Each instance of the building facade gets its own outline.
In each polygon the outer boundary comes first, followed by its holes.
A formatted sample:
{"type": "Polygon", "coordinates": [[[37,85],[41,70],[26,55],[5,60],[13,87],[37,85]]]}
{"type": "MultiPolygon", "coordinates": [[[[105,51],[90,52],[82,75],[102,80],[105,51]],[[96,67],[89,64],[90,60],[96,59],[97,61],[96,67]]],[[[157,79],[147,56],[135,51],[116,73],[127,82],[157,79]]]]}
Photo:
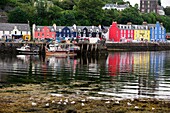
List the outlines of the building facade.
{"type": "Polygon", "coordinates": [[[154,24],[150,24],[148,25],[150,28],[150,35],[151,39],[149,40],[154,41],[162,41],[160,42],[165,41],[166,41],[166,29],[162,26],[164,25],[161,25],[158,21],[157,23],[153,25],[154,24]]]}
{"type": "Polygon", "coordinates": [[[25,24],[13,23],[0,23],[0,39],[3,40],[16,40],[23,39],[23,37],[27,37],[24,39],[29,40],[30,40],[31,36],[30,36],[31,34],[29,24],[25,24]]]}
{"type": "Polygon", "coordinates": [[[148,13],[153,12],[158,13],[158,0],[140,0],[140,11],[143,13],[148,13]]]}
{"type": "Polygon", "coordinates": [[[33,31],[33,39],[43,40],[46,39],[54,39],[55,41],[56,35],[56,25],[55,24],[52,26],[36,26],[34,23],[32,29],[33,29],[32,33],[33,31]]]}
{"type": "Polygon", "coordinates": [[[166,30],[163,26],[163,25],[158,22],[155,24],[148,24],[145,22],[144,21],[143,25],[139,25],[127,24],[128,25],[117,24],[117,22],[113,22],[109,29],[109,36],[108,40],[110,40],[116,42],[124,42],[141,41],[149,41],[156,42],[160,41],[162,42],[166,41],[166,30]]]}
{"type": "Polygon", "coordinates": [[[116,4],[107,4],[103,7],[101,8],[104,10],[108,10],[115,9],[119,11],[121,11],[129,7],[129,4],[124,4],[120,5],[116,4]]]}
{"type": "Polygon", "coordinates": [[[109,29],[109,40],[116,42],[125,42],[129,40],[134,40],[134,30],[131,24],[123,25],[121,24],[117,24],[117,22],[113,22],[109,29]]]}
{"type": "Polygon", "coordinates": [[[141,41],[150,41],[150,31],[148,26],[146,25],[134,25],[134,30],[135,28],[134,33],[134,40],[141,41]]]}

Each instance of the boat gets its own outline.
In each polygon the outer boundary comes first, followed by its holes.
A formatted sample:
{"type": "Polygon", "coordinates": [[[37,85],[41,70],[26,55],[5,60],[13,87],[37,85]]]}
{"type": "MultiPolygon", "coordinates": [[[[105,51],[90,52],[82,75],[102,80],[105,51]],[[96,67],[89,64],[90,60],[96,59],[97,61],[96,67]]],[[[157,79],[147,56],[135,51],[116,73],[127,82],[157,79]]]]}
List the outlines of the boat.
{"type": "Polygon", "coordinates": [[[80,51],[80,48],[79,47],[74,45],[75,44],[65,44],[59,43],[61,44],[56,43],[58,44],[49,44],[48,47],[47,45],[45,50],[46,56],[52,56],[63,57],[72,56],[76,56],[78,51],[80,51]]]}
{"type": "Polygon", "coordinates": [[[33,55],[38,54],[39,54],[39,49],[37,48],[32,48],[28,45],[27,44],[19,48],[16,48],[17,53],[20,54],[35,54],[33,55]]]}

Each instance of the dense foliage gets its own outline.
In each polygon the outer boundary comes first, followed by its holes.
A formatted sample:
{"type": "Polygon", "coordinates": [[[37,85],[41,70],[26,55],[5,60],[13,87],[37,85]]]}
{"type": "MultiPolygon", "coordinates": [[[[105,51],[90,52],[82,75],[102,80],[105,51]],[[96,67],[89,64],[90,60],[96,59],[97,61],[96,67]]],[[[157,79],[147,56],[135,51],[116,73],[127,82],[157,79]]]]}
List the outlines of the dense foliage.
{"type": "Polygon", "coordinates": [[[170,32],[170,19],[169,14],[170,16],[170,10],[165,8],[165,13],[166,11],[167,16],[161,16],[154,13],[144,14],[140,13],[138,9],[138,5],[132,6],[130,4],[130,7],[122,11],[112,10],[102,10],[102,7],[107,3],[113,3],[117,2],[119,4],[124,4],[123,0],[61,0],[29,0],[1,0],[0,4],[0,8],[2,9],[6,6],[10,6],[14,8],[8,12],[8,22],[19,23],[24,23],[29,21],[31,25],[35,23],[37,25],[51,25],[54,23],[59,26],[61,25],[64,26],[72,26],[73,24],[80,25],[93,25],[97,26],[99,25],[110,26],[114,20],[121,24],[126,24],[127,22],[131,22],[135,24],[142,24],[143,20],[149,23],[156,23],[156,21],[163,23],[168,32],[169,30],[170,32]]]}

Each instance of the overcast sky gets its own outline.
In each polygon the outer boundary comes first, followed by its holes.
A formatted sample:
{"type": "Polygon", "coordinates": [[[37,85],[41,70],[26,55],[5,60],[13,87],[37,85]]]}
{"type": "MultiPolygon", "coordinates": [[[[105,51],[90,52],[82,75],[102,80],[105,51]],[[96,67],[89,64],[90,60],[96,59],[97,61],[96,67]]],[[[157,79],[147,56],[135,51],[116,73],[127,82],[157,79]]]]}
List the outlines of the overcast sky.
{"type": "MultiPolygon", "coordinates": [[[[162,6],[167,7],[165,6],[170,6],[170,0],[161,0],[162,6]]],[[[126,0],[124,1],[129,1],[133,7],[135,5],[133,4],[137,4],[135,3],[139,4],[140,7],[140,0],[126,0]]]]}

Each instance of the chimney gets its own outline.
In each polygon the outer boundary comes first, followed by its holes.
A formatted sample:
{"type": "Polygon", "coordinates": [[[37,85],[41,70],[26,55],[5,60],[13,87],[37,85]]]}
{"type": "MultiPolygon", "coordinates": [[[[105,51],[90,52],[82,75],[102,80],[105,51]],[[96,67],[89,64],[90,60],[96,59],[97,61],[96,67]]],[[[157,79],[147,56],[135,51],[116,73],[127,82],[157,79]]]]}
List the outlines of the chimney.
{"type": "Polygon", "coordinates": [[[132,22],[128,22],[127,25],[132,25],[132,22]]]}
{"type": "Polygon", "coordinates": [[[143,25],[147,25],[147,22],[143,22],[142,26],[143,25]]]}
{"type": "Polygon", "coordinates": [[[56,32],[56,24],[53,24],[54,29],[56,32]]]}

